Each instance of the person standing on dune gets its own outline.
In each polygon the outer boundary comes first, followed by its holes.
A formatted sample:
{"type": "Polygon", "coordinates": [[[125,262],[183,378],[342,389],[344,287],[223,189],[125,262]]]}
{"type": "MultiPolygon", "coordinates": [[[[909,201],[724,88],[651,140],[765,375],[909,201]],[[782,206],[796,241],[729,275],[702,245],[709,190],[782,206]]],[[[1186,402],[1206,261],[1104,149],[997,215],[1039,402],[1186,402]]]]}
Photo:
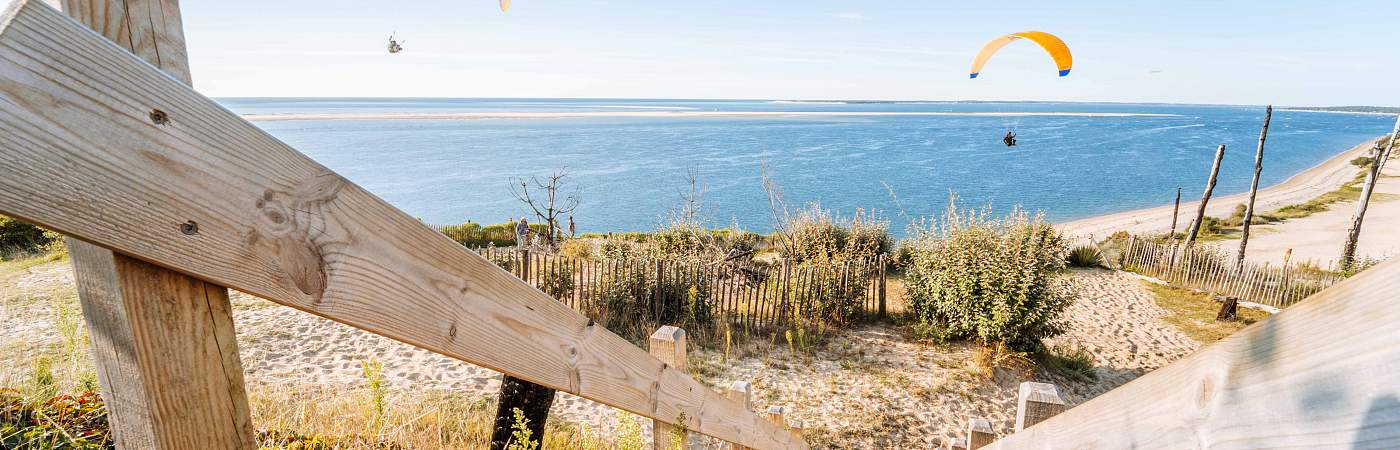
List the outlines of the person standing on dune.
{"type": "Polygon", "coordinates": [[[529,225],[526,218],[522,216],[516,225],[515,229],[517,248],[521,249],[525,249],[528,247],[529,225]]]}

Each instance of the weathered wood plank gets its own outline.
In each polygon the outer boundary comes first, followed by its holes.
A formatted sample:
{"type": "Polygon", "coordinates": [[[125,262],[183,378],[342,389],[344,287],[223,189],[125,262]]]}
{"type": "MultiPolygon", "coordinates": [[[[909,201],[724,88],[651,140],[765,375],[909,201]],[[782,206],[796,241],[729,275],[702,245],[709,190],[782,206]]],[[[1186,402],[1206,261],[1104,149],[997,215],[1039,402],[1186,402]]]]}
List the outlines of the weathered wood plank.
{"type": "Polygon", "coordinates": [[[310,159],[39,1],[21,0],[6,11],[0,32],[0,212],[32,221],[137,258],[420,347],[649,417],[669,421],[684,413],[690,430],[757,448],[806,448],[804,443],[660,361],[310,159]],[[198,232],[181,234],[181,224],[197,224],[198,232]],[[151,119],[157,109],[166,120],[151,119]]]}
{"type": "Polygon", "coordinates": [[[89,245],[71,247],[85,320],[89,327],[99,379],[108,407],[115,440],[120,448],[161,449],[203,448],[256,449],[241,367],[235,344],[227,289],[89,245]]]}
{"type": "Polygon", "coordinates": [[[1400,369],[1400,305],[1400,260],[1392,260],[1362,273],[1193,354],[1014,435],[1002,438],[992,445],[997,449],[1170,448],[1400,448],[1400,385],[1394,382],[1400,369]]]}

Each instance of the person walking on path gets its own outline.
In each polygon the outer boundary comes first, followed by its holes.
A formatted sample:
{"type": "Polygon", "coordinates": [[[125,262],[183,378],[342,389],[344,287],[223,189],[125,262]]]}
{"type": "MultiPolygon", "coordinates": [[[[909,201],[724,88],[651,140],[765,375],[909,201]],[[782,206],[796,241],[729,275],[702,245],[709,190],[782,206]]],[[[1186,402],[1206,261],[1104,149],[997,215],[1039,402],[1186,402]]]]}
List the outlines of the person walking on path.
{"type": "Polygon", "coordinates": [[[569,223],[568,225],[569,233],[569,237],[572,238],[576,236],[577,227],[571,214],[568,219],[569,223]]]}

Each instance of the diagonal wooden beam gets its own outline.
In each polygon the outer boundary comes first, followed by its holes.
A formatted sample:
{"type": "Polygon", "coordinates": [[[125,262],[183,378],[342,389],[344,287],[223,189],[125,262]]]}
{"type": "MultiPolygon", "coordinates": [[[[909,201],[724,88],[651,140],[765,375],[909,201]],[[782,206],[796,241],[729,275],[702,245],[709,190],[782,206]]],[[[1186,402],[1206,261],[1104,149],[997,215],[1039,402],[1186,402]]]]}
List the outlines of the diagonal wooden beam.
{"type": "Polygon", "coordinates": [[[164,73],[37,0],[15,1],[0,21],[0,210],[134,257],[426,349],[672,424],[684,414],[687,429],[758,449],[807,448],[803,442],[657,359],[296,151],[164,73]]]}

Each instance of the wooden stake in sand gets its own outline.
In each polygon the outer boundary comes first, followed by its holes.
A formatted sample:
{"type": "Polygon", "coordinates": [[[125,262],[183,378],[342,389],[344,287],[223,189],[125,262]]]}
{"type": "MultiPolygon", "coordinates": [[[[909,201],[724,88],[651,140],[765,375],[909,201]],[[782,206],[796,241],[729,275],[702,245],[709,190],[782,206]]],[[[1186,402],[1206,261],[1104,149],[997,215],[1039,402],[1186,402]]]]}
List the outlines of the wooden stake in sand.
{"type": "Polygon", "coordinates": [[[1346,240],[1341,258],[1341,266],[1343,270],[1349,270],[1354,262],[1356,248],[1359,237],[1364,216],[1368,206],[1369,200],[1385,163],[1388,159],[1396,141],[1397,136],[1400,132],[1400,116],[1397,116],[1397,122],[1390,135],[1388,142],[1383,151],[1379,141],[1374,149],[1372,163],[1357,204],[1357,209],[1352,218],[1352,224],[1346,240]]]}
{"type": "Polygon", "coordinates": [[[1269,104],[1266,108],[1266,113],[1256,149],[1254,172],[1252,177],[1250,193],[1246,206],[1242,225],[1241,240],[1236,262],[1236,270],[1243,266],[1254,210],[1255,203],[1262,167],[1262,162],[1267,135],[1273,107],[1269,104]]]}
{"type": "Polygon", "coordinates": [[[1215,154],[1211,172],[1201,201],[1194,221],[1190,227],[1185,244],[1188,247],[1192,245],[1197,237],[1203,221],[1206,208],[1215,186],[1220,166],[1226,147],[1223,143],[1218,148],[1215,154]]]}
{"type": "Polygon", "coordinates": [[[1176,191],[1176,195],[1174,203],[1174,207],[1172,216],[1172,220],[1169,237],[1174,240],[1175,238],[1175,232],[1177,228],[1181,195],[1182,190],[1179,186],[1176,191]]]}

